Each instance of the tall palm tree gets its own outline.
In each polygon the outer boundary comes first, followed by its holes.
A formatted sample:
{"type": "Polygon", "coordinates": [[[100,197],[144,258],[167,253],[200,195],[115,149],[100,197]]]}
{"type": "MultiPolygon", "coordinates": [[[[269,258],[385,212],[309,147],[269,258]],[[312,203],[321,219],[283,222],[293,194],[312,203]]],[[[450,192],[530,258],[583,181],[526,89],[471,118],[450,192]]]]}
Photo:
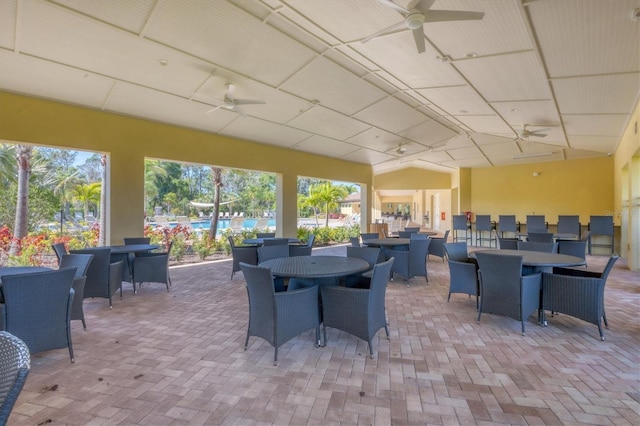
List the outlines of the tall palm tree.
{"type": "Polygon", "coordinates": [[[346,196],[346,192],[345,188],[341,186],[337,186],[330,182],[324,182],[311,188],[310,189],[310,197],[318,203],[319,203],[324,207],[325,215],[325,226],[329,227],[329,216],[330,210],[335,209],[338,205],[338,201],[346,196]]]}
{"type": "Polygon", "coordinates": [[[106,204],[107,196],[107,154],[101,154],[101,192],[100,196],[99,217],[99,227],[98,246],[106,246],[106,216],[107,202],[106,204]]]}
{"type": "Polygon", "coordinates": [[[216,167],[211,167],[212,177],[214,189],[214,198],[213,205],[214,203],[212,214],[209,231],[209,237],[211,241],[215,240],[217,234],[217,230],[219,214],[219,210],[221,194],[221,189],[223,185],[222,177],[223,169],[216,167]]]}
{"type": "Polygon", "coordinates": [[[159,196],[158,181],[158,177],[167,177],[168,174],[166,169],[161,166],[159,160],[150,160],[146,159],[145,162],[144,190],[145,194],[145,211],[147,211],[149,202],[159,196]]]}
{"type": "Polygon", "coordinates": [[[15,148],[15,156],[18,167],[18,186],[16,206],[16,214],[14,227],[13,231],[14,237],[9,250],[9,254],[13,255],[17,255],[20,249],[20,240],[27,235],[28,223],[28,199],[29,187],[28,183],[31,172],[31,161],[33,150],[33,146],[18,144],[15,148]]]}

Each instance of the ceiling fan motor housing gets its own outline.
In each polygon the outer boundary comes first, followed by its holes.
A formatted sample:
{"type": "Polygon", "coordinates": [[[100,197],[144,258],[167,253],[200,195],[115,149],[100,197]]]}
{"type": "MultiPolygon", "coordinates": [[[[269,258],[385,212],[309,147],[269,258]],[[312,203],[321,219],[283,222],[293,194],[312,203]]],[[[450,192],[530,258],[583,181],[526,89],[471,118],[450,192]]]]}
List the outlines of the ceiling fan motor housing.
{"type": "Polygon", "coordinates": [[[422,28],[423,25],[425,21],[424,15],[422,13],[416,12],[417,13],[412,13],[407,16],[406,19],[406,23],[407,27],[413,30],[422,28]]]}

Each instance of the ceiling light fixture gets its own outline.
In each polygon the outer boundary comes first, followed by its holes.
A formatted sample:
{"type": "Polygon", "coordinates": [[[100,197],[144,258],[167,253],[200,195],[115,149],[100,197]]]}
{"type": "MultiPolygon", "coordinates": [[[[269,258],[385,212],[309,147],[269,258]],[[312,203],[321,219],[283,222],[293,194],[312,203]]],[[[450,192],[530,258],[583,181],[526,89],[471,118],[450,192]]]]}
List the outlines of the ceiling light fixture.
{"type": "Polygon", "coordinates": [[[446,55],[442,56],[437,56],[436,58],[439,62],[444,63],[450,62],[452,59],[450,56],[446,55]]]}
{"type": "Polygon", "coordinates": [[[162,66],[167,66],[168,64],[168,60],[164,59],[159,59],[159,64],[162,66]]]}
{"type": "Polygon", "coordinates": [[[554,154],[554,152],[542,152],[540,153],[523,154],[515,155],[512,157],[514,160],[521,159],[532,158],[539,157],[550,156],[554,154]]]}

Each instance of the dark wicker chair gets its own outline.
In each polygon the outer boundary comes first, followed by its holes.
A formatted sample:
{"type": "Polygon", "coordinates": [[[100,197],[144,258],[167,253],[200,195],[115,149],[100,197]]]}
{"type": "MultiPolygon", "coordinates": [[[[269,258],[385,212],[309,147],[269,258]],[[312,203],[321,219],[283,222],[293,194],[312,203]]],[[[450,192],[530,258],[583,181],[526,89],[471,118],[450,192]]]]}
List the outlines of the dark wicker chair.
{"type": "Polygon", "coordinates": [[[133,260],[133,282],[134,294],[137,293],[136,282],[140,288],[144,282],[164,283],[168,292],[172,284],[169,272],[169,262],[173,241],[170,241],[166,252],[156,252],[140,253],[135,256],[133,260]]]}
{"type": "Polygon", "coordinates": [[[363,288],[368,289],[370,286],[370,277],[362,275],[363,273],[371,271],[376,263],[379,261],[380,248],[368,247],[347,247],[347,251],[346,253],[347,257],[358,258],[364,260],[369,263],[369,268],[365,271],[359,273],[346,276],[343,281],[345,286],[353,288],[363,288]]]}
{"type": "Polygon", "coordinates": [[[54,243],[56,244],[52,244],[52,248],[54,251],[59,262],[63,254],[68,254],[66,247],[64,243],[54,243]]]}
{"type": "Polygon", "coordinates": [[[480,306],[478,312],[478,323],[483,312],[485,313],[508,316],[521,322],[522,334],[525,335],[525,322],[530,315],[540,308],[541,273],[522,276],[522,256],[514,256],[476,251],[479,268],[478,274],[480,283],[480,306]]]}
{"type": "Polygon", "coordinates": [[[533,251],[549,253],[557,253],[557,244],[552,242],[541,242],[521,241],[517,241],[517,250],[533,251]]]}
{"type": "Polygon", "coordinates": [[[521,241],[517,238],[507,238],[499,236],[496,238],[498,239],[498,243],[499,249],[504,250],[517,250],[518,248],[518,242],[521,241]]]}
{"type": "Polygon", "coordinates": [[[445,254],[444,245],[447,242],[450,231],[451,230],[447,230],[443,237],[430,237],[431,242],[429,246],[428,254],[436,256],[441,257],[444,263],[446,252],[445,254]]]}
{"type": "Polygon", "coordinates": [[[232,236],[228,236],[228,240],[230,245],[233,260],[232,263],[232,268],[231,279],[233,279],[234,273],[241,271],[240,263],[246,263],[252,265],[257,265],[258,261],[257,246],[236,246],[234,240],[232,236]]]}
{"type": "Polygon", "coordinates": [[[254,336],[262,338],[274,347],[274,365],[277,365],[278,349],[289,340],[307,331],[315,328],[317,344],[320,338],[320,320],[318,304],[318,286],[314,286],[286,292],[276,292],[272,275],[270,269],[252,265],[241,262],[240,266],[246,281],[249,304],[249,312],[248,329],[245,344],[245,351],[248,347],[249,337],[254,336]]]}
{"type": "Polygon", "coordinates": [[[588,239],[590,234],[588,230],[582,234],[582,238],[579,240],[569,240],[559,239],[557,240],[558,250],[558,254],[564,254],[579,257],[585,261],[585,266],[587,265],[586,260],[586,255],[588,239]]]}
{"type": "Polygon", "coordinates": [[[59,264],[59,268],[77,267],[72,286],[74,290],[74,296],[71,309],[71,320],[81,320],[84,328],[86,331],[86,325],[83,308],[84,292],[87,270],[93,258],[93,254],[64,254],[61,259],[59,264]]]}
{"type": "Polygon", "coordinates": [[[265,232],[261,233],[256,233],[256,238],[274,238],[276,234],[275,232],[265,232]]]}
{"type": "Polygon", "coordinates": [[[87,277],[84,288],[84,298],[97,297],[109,299],[109,307],[112,308],[113,295],[120,289],[120,298],[122,298],[122,270],[125,266],[123,260],[111,263],[111,250],[107,248],[96,247],[70,251],[73,254],[93,254],[94,257],[89,265],[87,272],[87,277]]]}
{"type": "Polygon", "coordinates": [[[28,347],[22,340],[10,333],[5,331],[0,331],[0,425],[5,425],[8,421],[13,407],[25,383],[30,370],[30,356],[28,347]]]}
{"type": "Polygon", "coordinates": [[[553,234],[554,233],[544,232],[528,232],[527,235],[527,241],[532,242],[551,243],[554,241],[553,234]]]}
{"type": "MultiPolygon", "coordinates": [[[[279,258],[290,257],[288,245],[279,244],[279,245],[264,246],[257,248],[258,258],[258,263],[261,263],[265,261],[274,259],[279,258]]],[[[282,292],[287,290],[284,278],[280,277],[274,277],[274,282],[275,288],[277,292],[282,292]]],[[[289,281],[300,280],[302,284],[302,279],[293,279],[289,281]]],[[[303,287],[304,285],[299,286],[303,287]]]]}
{"type": "Polygon", "coordinates": [[[457,242],[455,243],[448,243],[444,245],[447,255],[450,274],[450,278],[449,291],[447,301],[449,302],[452,293],[460,293],[476,296],[476,310],[479,305],[478,295],[479,297],[479,287],[477,271],[478,270],[477,263],[473,261],[468,257],[467,244],[464,242],[457,242]]]}
{"type": "Polygon", "coordinates": [[[151,239],[147,237],[127,237],[123,239],[125,245],[131,245],[146,244],[150,244],[151,239]]]}
{"type": "Polygon", "coordinates": [[[558,215],[557,232],[560,233],[566,233],[575,234],[577,238],[581,238],[581,226],[578,215],[558,215]]]}
{"type": "Polygon", "coordinates": [[[497,226],[497,231],[500,237],[504,237],[505,232],[510,233],[517,233],[520,229],[519,222],[516,222],[516,215],[499,215],[499,220],[497,226]]]}
{"type": "Polygon", "coordinates": [[[427,260],[428,249],[432,241],[431,239],[421,240],[411,238],[408,251],[390,250],[385,251],[387,257],[395,257],[391,270],[394,277],[397,274],[408,280],[413,277],[418,276],[424,276],[428,283],[427,260]]]}
{"type": "Polygon", "coordinates": [[[527,233],[546,233],[548,229],[548,225],[545,218],[545,215],[526,215],[526,225],[527,233]]]}
{"type": "Polygon", "coordinates": [[[282,237],[278,238],[272,238],[264,239],[263,242],[263,247],[266,246],[271,246],[282,245],[287,246],[289,243],[289,238],[285,238],[282,237]]]}
{"type": "Polygon", "coordinates": [[[297,256],[307,256],[311,255],[314,241],[315,241],[315,234],[310,234],[305,245],[290,245],[289,247],[290,257],[297,256]]]}
{"type": "Polygon", "coordinates": [[[326,345],[326,328],[329,327],[344,331],[366,341],[368,345],[371,359],[373,356],[372,340],[380,329],[384,328],[388,340],[389,337],[385,308],[385,297],[387,284],[394,259],[391,258],[385,262],[376,264],[373,269],[370,287],[369,289],[361,289],[335,286],[331,287],[321,287],[321,292],[323,308],[323,336],[326,345]]]}
{"type": "Polygon", "coordinates": [[[71,337],[70,314],[74,293],[72,286],[76,267],[62,269],[4,276],[2,283],[2,290],[4,297],[4,304],[0,306],[0,310],[5,330],[21,339],[29,349],[30,353],[36,353],[53,349],[68,348],[71,362],[75,362],[71,337]]]}
{"type": "Polygon", "coordinates": [[[349,237],[350,242],[352,247],[361,247],[360,238],[358,237],[349,237]]]}
{"type": "Polygon", "coordinates": [[[476,215],[476,225],[475,229],[476,237],[476,245],[481,247],[484,240],[489,240],[489,247],[493,247],[492,246],[493,241],[497,247],[497,242],[496,237],[493,232],[495,226],[491,219],[491,215],[476,215]],[[488,233],[488,236],[485,236],[485,233],[488,233]]]}
{"type": "Polygon", "coordinates": [[[585,321],[598,326],[601,341],[605,339],[600,321],[608,328],[604,304],[604,291],[607,278],[619,256],[612,255],[602,273],[578,269],[554,267],[552,273],[543,273],[542,280],[543,296],[542,300],[543,322],[546,326],[546,316],[544,312],[548,310],[554,312],[562,313],[585,321]]]}

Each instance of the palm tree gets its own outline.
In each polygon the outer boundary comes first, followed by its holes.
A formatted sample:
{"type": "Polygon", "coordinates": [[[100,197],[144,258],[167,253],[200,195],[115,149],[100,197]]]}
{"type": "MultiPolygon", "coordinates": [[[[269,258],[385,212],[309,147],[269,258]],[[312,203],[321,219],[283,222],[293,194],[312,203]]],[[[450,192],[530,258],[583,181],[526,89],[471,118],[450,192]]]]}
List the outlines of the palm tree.
{"type": "Polygon", "coordinates": [[[15,156],[18,167],[18,186],[16,206],[16,214],[13,232],[14,236],[8,253],[12,255],[17,255],[20,249],[20,240],[27,235],[28,223],[28,197],[29,187],[28,183],[31,172],[31,159],[33,151],[33,146],[18,144],[15,148],[15,156]]]}
{"type": "Polygon", "coordinates": [[[152,200],[157,198],[160,192],[158,186],[158,177],[167,177],[167,170],[161,166],[159,160],[145,160],[145,173],[144,180],[145,202],[145,211],[148,207],[148,203],[152,200]]]}
{"type": "Polygon", "coordinates": [[[101,154],[101,185],[99,213],[99,227],[98,246],[106,246],[106,215],[105,211],[107,207],[106,201],[107,199],[107,154],[101,154]]]}
{"type": "Polygon", "coordinates": [[[221,194],[221,189],[223,185],[222,178],[223,169],[216,167],[211,167],[212,177],[214,189],[214,203],[211,220],[209,231],[209,237],[211,241],[215,240],[217,234],[217,230],[219,214],[219,209],[221,194]]]}
{"type": "Polygon", "coordinates": [[[76,186],[73,190],[74,199],[79,202],[83,204],[83,208],[84,218],[86,219],[89,214],[89,207],[91,203],[96,204],[100,203],[101,187],[101,182],[95,182],[93,183],[80,185],[76,186]]]}
{"type": "Polygon", "coordinates": [[[314,201],[314,202],[324,207],[325,215],[325,226],[329,227],[329,214],[330,210],[335,209],[338,205],[338,201],[346,196],[346,192],[343,186],[337,186],[330,182],[324,182],[311,188],[310,189],[310,196],[314,201]]]}

